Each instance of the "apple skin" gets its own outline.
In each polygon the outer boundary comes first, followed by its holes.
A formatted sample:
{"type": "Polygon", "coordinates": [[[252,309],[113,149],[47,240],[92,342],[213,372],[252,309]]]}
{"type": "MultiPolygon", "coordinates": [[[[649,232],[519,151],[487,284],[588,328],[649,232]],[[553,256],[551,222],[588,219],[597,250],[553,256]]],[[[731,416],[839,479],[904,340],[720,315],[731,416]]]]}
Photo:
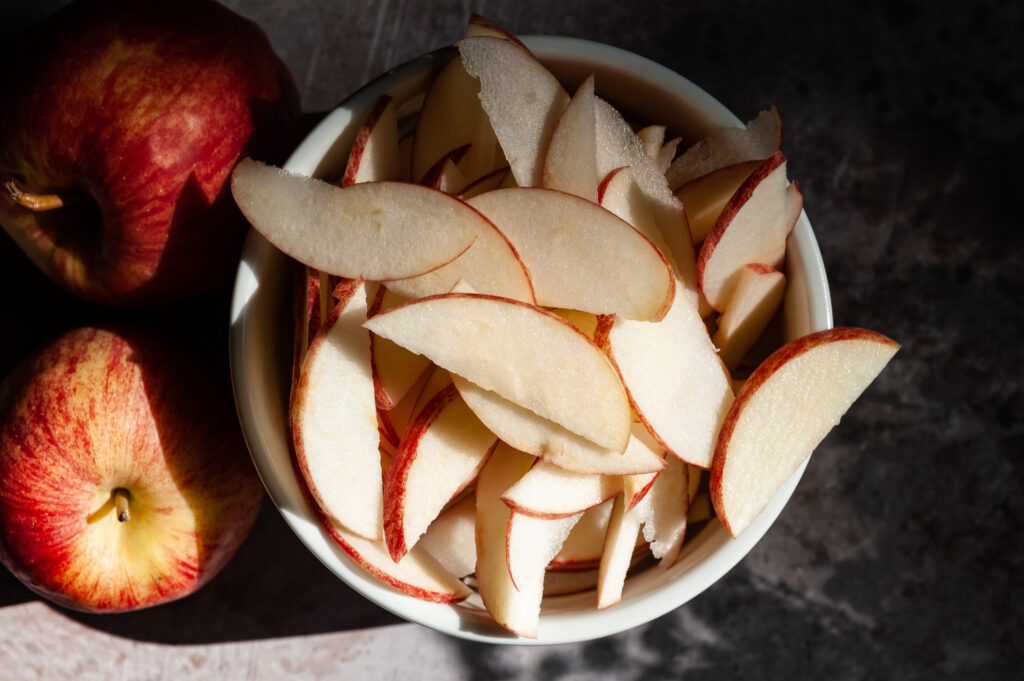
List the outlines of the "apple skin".
{"type": "Polygon", "coordinates": [[[80,0],[55,13],[26,38],[24,68],[15,70],[2,89],[0,120],[0,173],[29,193],[61,196],[65,206],[42,212],[26,209],[5,192],[0,197],[0,223],[31,260],[52,279],[80,297],[100,303],[135,306],[179,300],[230,284],[247,226],[232,199],[229,184],[231,170],[241,156],[278,161],[294,146],[300,132],[299,98],[291,76],[259,27],[211,0],[135,2],[128,0],[80,0]]]}
{"type": "Polygon", "coordinates": [[[249,458],[226,383],[199,361],[145,328],[123,326],[106,328],[84,327],[68,332],[19,365],[0,386],[0,562],[33,591],[67,608],[100,613],[134,610],[182,598],[203,586],[227,563],[247,537],[264,499],[263,488],[249,458]],[[119,523],[113,491],[127,490],[129,518],[119,523]]]}

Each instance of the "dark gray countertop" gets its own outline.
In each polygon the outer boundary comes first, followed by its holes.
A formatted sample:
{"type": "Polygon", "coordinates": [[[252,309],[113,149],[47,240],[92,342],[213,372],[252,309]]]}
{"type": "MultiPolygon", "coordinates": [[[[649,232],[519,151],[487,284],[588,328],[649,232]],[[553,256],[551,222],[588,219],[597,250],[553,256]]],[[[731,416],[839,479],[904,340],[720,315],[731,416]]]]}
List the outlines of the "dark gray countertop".
{"type": "MultiPolygon", "coordinates": [[[[700,597],[646,626],[593,643],[535,649],[494,647],[457,641],[396,619],[347,588],[305,551],[268,502],[248,543],[223,573],[202,591],[183,601],[133,614],[110,617],[73,614],[42,602],[5,571],[0,572],[0,679],[49,678],[109,679],[276,678],[699,679],[1013,679],[1024,664],[1024,548],[1024,399],[1021,392],[1024,336],[1024,253],[1021,221],[1024,144],[1024,68],[1020,45],[1024,4],[991,0],[974,3],[884,2],[597,2],[536,0],[420,3],[409,0],[358,2],[233,0],[225,3],[260,23],[292,70],[311,120],[377,73],[459,36],[472,9],[519,33],[569,35],[609,43],[653,59],[695,81],[745,120],[772,103],[782,112],[790,177],[799,179],[829,275],[836,324],[870,327],[903,343],[895,360],[816,452],[799,487],[774,527],[744,561],[700,597]]],[[[0,358],[4,371],[43,337],[107,312],[76,304],[41,278],[4,237],[0,244],[0,270],[19,287],[8,291],[0,358]]],[[[223,342],[226,298],[210,303],[211,335],[223,342]]],[[[4,10],[27,23],[43,10],[4,10]]]]}

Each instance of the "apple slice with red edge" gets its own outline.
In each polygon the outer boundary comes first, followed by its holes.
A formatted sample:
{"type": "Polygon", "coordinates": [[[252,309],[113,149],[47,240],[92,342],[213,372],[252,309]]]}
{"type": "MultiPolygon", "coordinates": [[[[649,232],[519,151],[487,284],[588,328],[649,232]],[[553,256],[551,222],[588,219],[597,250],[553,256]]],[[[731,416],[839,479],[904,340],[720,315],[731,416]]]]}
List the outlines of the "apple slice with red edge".
{"type": "Polygon", "coordinates": [[[433,521],[427,531],[416,544],[416,549],[424,551],[433,557],[450,573],[458,577],[462,577],[472,574],[476,568],[475,524],[476,508],[475,492],[472,492],[447,508],[433,521]]]}
{"type": "Polygon", "coordinates": [[[493,296],[474,294],[446,294],[414,301],[384,312],[364,322],[366,328],[432,360],[435,364],[544,417],[608,449],[623,451],[628,443],[632,419],[629,404],[615,368],[592,341],[560,317],[535,306],[493,296]]]}
{"type": "Polygon", "coordinates": [[[477,560],[475,572],[479,594],[487,611],[499,625],[518,635],[531,638],[536,637],[543,590],[543,577],[514,584],[508,566],[506,533],[512,512],[501,500],[501,494],[527,472],[536,460],[533,456],[515,450],[500,441],[478,475],[476,487],[476,546],[477,560]]]}
{"type": "Polygon", "coordinates": [[[623,490],[622,476],[614,476],[577,473],[565,470],[544,461],[538,461],[529,472],[502,494],[502,501],[516,513],[537,518],[554,519],[577,515],[612,498],[623,490]]]}
{"type": "Polygon", "coordinates": [[[497,438],[484,427],[462,400],[454,386],[449,385],[430,400],[410,424],[394,458],[383,486],[383,511],[384,533],[390,554],[396,562],[414,545],[445,506],[474,480],[497,438]]]}
{"type": "Polygon", "coordinates": [[[304,264],[325,273],[351,278],[360,277],[374,281],[412,277],[430,272],[450,262],[469,249],[480,233],[494,228],[479,213],[453,197],[432,189],[402,182],[371,182],[354,184],[344,188],[245,158],[235,167],[232,177],[232,193],[243,213],[256,230],[284,253],[304,264]]]}
{"type": "Polygon", "coordinates": [[[562,112],[570,98],[558,80],[522,45],[503,38],[481,35],[462,39],[457,44],[465,70],[479,81],[479,98],[518,185],[524,187],[540,187],[544,155],[562,112]]]}
{"type": "Polygon", "coordinates": [[[469,199],[468,204],[482,213],[511,241],[530,273],[538,304],[547,307],[562,307],[600,314],[615,314],[624,318],[656,321],[665,314],[675,294],[674,278],[667,258],[648,238],[611,212],[575,195],[544,188],[515,188],[491,191],[469,199]]]}
{"type": "Polygon", "coordinates": [[[782,121],[775,106],[761,113],[743,127],[725,126],[717,128],[708,135],[699,140],[676,158],[665,173],[669,186],[674,190],[690,182],[727,166],[748,161],[760,161],[768,158],[780,149],[782,134],[782,121]]]}
{"type": "Polygon", "coordinates": [[[599,181],[597,166],[594,79],[592,74],[580,85],[564,110],[554,130],[545,154],[542,175],[542,186],[576,195],[593,203],[597,203],[597,189],[599,181]]]}
{"type": "Polygon", "coordinates": [[[297,461],[308,488],[319,506],[328,517],[352,531],[369,539],[379,539],[382,535],[382,502],[378,423],[369,353],[369,334],[362,325],[366,319],[367,306],[363,281],[350,282],[340,294],[340,301],[312,342],[302,365],[290,417],[290,423],[297,461]]]}
{"type": "Polygon", "coordinates": [[[684,206],[689,224],[693,243],[698,245],[706,238],[728,202],[743,183],[762,162],[755,160],[732,164],[695,179],[679,187],[674,193],[684,206]]]}
{"type": "Polygon", "coordinates": [[[531,454],[565,470],[591,474],[620,475],[658,471],[665,465],[663,461],[631,437],[624,451],[620,452],[601,447],[522,407],[457,375],[452,375],[452,380],[469,406],[485,425],[501,439],[517,449],[531,454]]]}
{"type": "Polygon", "coordinates": [[[382,95],[371,107],[354,141],[341,182],[343,187],[356,183],[400,179],[399,143],[394,101],[390,96],[382,95]]]}
{"type": "Polygon", "coordinates": [[[467,144],[453,150],[441,158],[425,174],[420,183],[427,186],[449,194],[455,194],[455,190],[467,184],[467,179],[458,166],[458,162],[466,153],[471,145],[467,144]]]}
{"type": "Polygon", "coordinates": [[[719,312],[724,311],[734,290],[743,266],[752,263],[774,264],[784,252],[786,240],[792,227],[787,206],[786,160],[782,152],[776,152],[759,166],[736,191],[723,209],[714,226],[701,245],[697,266],[698,281],[702,292],[710,304],[719,312]]]}
{"type": "Polygon", "coordinates": [[[508,166],[504,166],[482,176],[470,182],[466,185],[455,191],[454,194],[463,200],[467,200],[485,192],[500,188],[510,173],[508,166]]]}
{"type": "Polygon", "coordinates": [[[733,536],[739,536],[757,517],[784,483],[794,474],[855,401],[885,367],[900,347],[894,341],[876,332],[857,328],[841,327],[810,334],[789,342],[771,355],[755,369],[738,394],[721,428],[712,465],[710,488],[713,505],[722,523],[733,536]]]}
{"type": "Polygon", "coordinates": [[[493,37],[508,40],[518,45],[524,49],[528,48],[513,34],[494,22],[476,13],[472,13],[468,22],[466,37],[483,36],[493,37]]]}
{"type": "Polygon", "coordinates": [[[604,609],[620,602],[627,573],[631,564],[640,530],[646,514],[649,510],[646,504],[640,503],[629,511],[625,510],[624,496],[620,495],[614,499],[599,565],[597,592],[597,609],[604,609]]]}
{"type": "Polygon", "coordinates": [[[649,504],[650,509],[644,522],[642,530],[643,537],[648,543],[652,555],[660,560],[663,567],[671,567],[677,560],[685,537],[689,502],[688,491],[689,465],[672,457],[664,470],[659,473],[641,503],[649,504]]]}
{"type": "Polygon", "coordinates": [[[716,330],[712,338],[726,367],[732,370],[752,347],[763,332],[781,304],[786,289],[786,276],[776,269],[760,263],[747,264],[742,270],[734,292],[724,313],[719,317],[716,330]]]}
{"type": "Polygon", "coordinates": [[[509,575],[516,590],[520,590],[520,586],[527,589],[538,580],[543,585],[547,565],[558,552],[574,526],[582,516],[582,512],[570,516],[554,518],[539,518],[513,511],[509,517],[506,533],[506,558],[509,575]]]}
{"type": "MultiPolygon", "coordinates": [[[[374,379],[376,402],[379,409],[387,411],[395,407],[426,369],[430,362],[426,358],[412,353],[388,340],[371,333],[371,363],[374,379]]],[[[406,302],[405,298],[392,292],[384,286],[379,286],[368,311],[368,317],[406,302]]]]}

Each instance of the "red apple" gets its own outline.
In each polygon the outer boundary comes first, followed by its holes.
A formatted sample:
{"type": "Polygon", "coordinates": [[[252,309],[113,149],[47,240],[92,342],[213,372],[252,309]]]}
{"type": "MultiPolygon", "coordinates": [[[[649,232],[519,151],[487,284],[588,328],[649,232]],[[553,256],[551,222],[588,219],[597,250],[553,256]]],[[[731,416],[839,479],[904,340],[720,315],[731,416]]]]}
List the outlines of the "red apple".
{"type": "Polygon", "coordinates": [[[278,161],[296,141],[299,97],[290,74],[258,26],[210,0],[156,1],[78,1],[55,14],[27,39],[25,66],[13,73],[0,110],[0,182],[6,189],[0,197],[0,223],[37,266],[73,293],[96,302],[131,305],[168,301],[211,290],[231,281],[246,226],[228,191],[231,170],[242,155],[278,161]]]}
{"type": "Polygon", "coordinates": [[[203,365],[159,337],[137,328],[80,328],[67,333],[22,363],[0,387],[0,560],[32,590],[66,607],[93,612],[117,612],[152,606],[186,596],[203,586],[229,561],[249,533],[262,503],[263,491],[240,434],[230,395],[203,365]]]}

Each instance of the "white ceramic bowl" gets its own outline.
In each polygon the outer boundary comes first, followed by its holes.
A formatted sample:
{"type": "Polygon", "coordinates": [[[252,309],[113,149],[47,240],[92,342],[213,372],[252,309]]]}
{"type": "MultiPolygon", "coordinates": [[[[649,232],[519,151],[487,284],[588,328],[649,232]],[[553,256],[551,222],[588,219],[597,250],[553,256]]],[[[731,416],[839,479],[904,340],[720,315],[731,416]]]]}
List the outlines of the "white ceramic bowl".
{"type": "MultiPolygon", "coordinates": [[[[594,592],[548,598],[544,602],[536,640],[514,638],[491,621],[477,595],[455,606],[424,602],[391,589],[362,570],[322,530],[304,497],[289,458],[286,406],[290,377],[292,330],[289,290],[290,261],[255,232],[249,232],[237,275],[231,312],[230,349],[236,404],[252,457],[270,495],[289,526],[312,553],[348,585],[378,605],[406,619],[458,637],[486,642],[551,644],[588,640],[613,634],[650,621],[694,598],[730,570],[767,531],[793,492],[803,472],[802,467],[740,538],[734,540],[716,520],[688,540],[676,565],[667,571],[656,566],[628,579],[620,604],[598,612],[594,592]]],[[[662,122],[691,142],[718,125],[742,125],[741,121],[707,93],[683,77],[645,58],[605,45],[569,38],[529,37],[523,40],[571,92],[589,73],[595,73],[598,93],[613,103],[652,122],[662,122]]],[[[455,54],[451,47],[399,66],[356,92],[330,114],[307,137],[288,159],[285,168],[313,176],[337,178],[341,175],[363,111],[384,92],[400,100],[424,90],[433,72],[455,54]]],[[[820,254],[807,215],[802,215],[789,240],[786,264],[789,283],[783,310],[785,337],[792,338],[832,326],[829,290],[820,254]]]]}

